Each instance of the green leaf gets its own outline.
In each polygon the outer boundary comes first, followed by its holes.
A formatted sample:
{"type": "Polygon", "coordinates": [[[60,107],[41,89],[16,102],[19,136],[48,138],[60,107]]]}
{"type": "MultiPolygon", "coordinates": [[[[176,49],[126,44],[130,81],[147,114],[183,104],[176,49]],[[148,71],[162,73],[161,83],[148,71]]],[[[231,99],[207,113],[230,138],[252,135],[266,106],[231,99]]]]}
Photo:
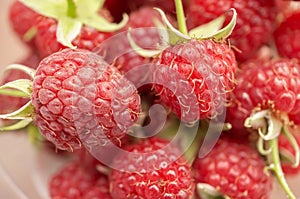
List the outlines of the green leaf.
{"type": "Polygon", "coordinates": [[[19,70],[25,73],[31,77],[33,79],[35,75],[35,72],[37,72],[33,69],[24,65],[20,64],[11,64],[7,66],[4,69],[4,71],[13,70],[19,70]]]}
{"type": "Polygon", "coordinates": [[[102,8],[105,1],[106,0],[74,0],[75,3],[78,8],[80,8],[81,9],[77,9],[77,15],[80,17],[85,18],[91,16],[93,14],[98,14],[99,10],[102,8]]]}
{"type": "Polygon", "coordinates": [[[236,24],[237,14],[236,10],[233,8],[232,8],[228,11],[232,11],[233,13],[232,19],[231,20],[227,26],[226,26],[222,29],[218,31],[213,35],[212,36],[213,38],[217,40],[221,40],[225,39],[230,36],[236,24]]]}
{"type": "Polygon", "coordinates": [[[95,28],[100,31],[105,32],[112,32],[120,29],[124,27],[127,23],[129,19],[128,15],[127,14],[123,14],[123,18],[121,22],[119,23],[112,23],[107,20],[103,17],[99,15],[91,15],[87,17],[82,17],[78,19],[83,23],[87,25],[95,28]]]}
{"type": "Polygon", "coordinates": [[[127,36],[130,44],[133,50],[139,55],[143,57],[152,57],[159,54],[162,51],[160,50],[147,50],[142,48],[137,45],[131,36],[130,32],[130,28],[127,33],[127,36]]]}
{"type": "Polygon", "coordinates": [[[12,81],[5,84],[0,87],[0,93],[4,88],[4,90],[8,88],[15,89],[22,92],[24,95],[24,97],[28,97],[29,98],[31,94],[32,90],[31,91],[32,87],[32,81],[27,79],[17,79],[19,80],[12,81]]]}
{"type": "Polygon", "coordinates": [[[66,0],[18,0],[21,2],[38,13],[44,16],[57,19],[62,16],[66,16],[67,10],[68,9],[67,2],[66,0]]]}
{"type": "Polygon", "coordinates": [[[19,109],[11,113],[6,114],[2,114],[0,115],[0,119],[18,119],[22,120],[24,119],[31,118],[34,108],[30,100],[28,103],[27,103],[19,109]]]}
{"type": "Polygon", "coordinates": [[[225,20],[225,16],[223,15],[207,23],[197,27],[189,31],[189,35],[192,37],[197,38],[208,38],[214,35],[222,26],[225,20]]]}
{"type": "Polygon", "coordinates": [[[68,17],[63,17],[58,21],[58,25],[56,34],[58,42],[59,42],[63,45],[73,49],[77,47],[73,45],[72,42],[79,34],[81,30],[82,24],[82,23],[72,18],[68,17]]]}
{"type": "Polygon", "coordinates": [[[169,30],[170,39],[170,43],[172,44],[176,44],[180,42],[185,42],[191,39],[189,36],[185,35],[175,28],[172,25],[167,18],[165,14],[162,10],[158,8],[153,8],[158,11],[161,16],[163,21],[166,25],[169,30]]]}
{"type": "Polygon", "coordinates": [[[0,127],[0,131],[10,131],[22,129],[29,125],[32,122],[32,118],[27,118],[22,120],[21,120],[13,124],[8,126],[0,127]]]}

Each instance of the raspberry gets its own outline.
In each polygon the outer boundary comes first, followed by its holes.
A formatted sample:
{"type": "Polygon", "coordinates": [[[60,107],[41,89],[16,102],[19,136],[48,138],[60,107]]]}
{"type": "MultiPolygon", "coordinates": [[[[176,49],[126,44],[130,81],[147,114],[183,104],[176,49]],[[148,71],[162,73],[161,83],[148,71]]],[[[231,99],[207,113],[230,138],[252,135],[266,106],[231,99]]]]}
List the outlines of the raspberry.
{"type": "Polygon", "coordinates": [[[300,12],[298,11],[299,12],[295,12],[281,23],[274,33],[274,38],[277,49],[280,55],[285,57],[292,58],[296,58],[300,59],[300,41],[299,43],[300,35],[300,21],[299,23],[300,12]]]}
{"type": "Polygon", "coordinates": [[[259,47],[263,44],[267,42],[271,38],[275,23],[274,22],[276,15],[276,7],[274,1],[256,0],[251,1],[243,0],[215,0],[211,1],[201,0],[191,0],[189,8],[187,12],[187,22],[189,27],[192,28],[200,25],[210,21],[221,15],[227,11],[231,8],[235,8],[237,12],[238,16],[237,21],[235,28],[230,37],[231,44],[235,46],[243,52],[235,54],[240,61],[244,61],[252,56],[259,47]]]}
{"type": "Polygon", "coordinates": [[[49,190],[51,198],[55,199],[59,198],[70,199],[111,199],[109,192],[108,180],[106,176],[102,174],[97,171],[95,165],[82,165],[82,162],[78,161],[74,161],[65,166],[58,172],[52,176],[49,185],[49,190]]]}
{"type": "Polygon", "coordinates": [[[82,142],[87,143],[89,147],[106,145],[111,140],[118,143],[137,119],[140,109],[140,98],[135,88],[127,79],[123,78],[119,71],[114,67],[109,65],[99,56],[89,51],[80,49],[77,50],[65,49],[49,56],[42,60],[36,72],[33,84],[32,103],[35,108],[34,120],[43,135],[60,149],[76,149],[81,147],[82,142]]]}
{"type": "Polygon", "coordinates": [[[115,158],[114,163],[117,169],[112,170],[109,176],[110,188],[112,197],[117,199],[134,198],[143,198],[147,199],[160,198],[191,198],[194,188],[194,183],[191,174],[190,167],[184,158],[182,157],[177,158],[180,153],[178,149],[174,146],[170,148],[162,148],[170,142],[157,138],[153,138],[144,140],[139,143],[127,146],[123,149],[130,153],[121,153],[115,158]]]}
{"type": "Polygon", "coordinates": [[[155,89],[160,97],[160,100],[166,105],[180,118],[186,122],[193,122],[199,119],[208,118],[212,118],[221,113],[227,96],[227,92],[232,90],[234,87],[234,75],[237,65],[233,51],[225,44],[221,43],[216,43],[211,40],[197,41],[199,40],[191,40],[190,42],[183,44],[170,47],[164,50],[156,62],[159,65],[154,73],[155,83],[159,83],[163,85],[167,85],[173,89],[171,92],[171,90],[159,85],[155,85],[155,89]],[[192,99],[191,94],[195,96],[197,101],[192,99]],[[167,68],[173,69],[172,71],[165,69],[167,68]]]}
{"type": "Polygon", "coordinates": [[[23,41],[29,43],[30,46],[35,46],[32,44],[34,44],[33,40],[26,41],[24,37],[27,32],[32,28],[35,26],[37,20],[40,16],[40,15],[19,1],[14,1],[10,8],[9,13],[9,17],[10,23],[13,29],[21,39],[23,41]]]}
{"type": "Polygon", "coordinates": [[[257,108],[262,109],[266,109],[270,108],[290,115],[295,115],[299,114],[300,109],[299,105],[300,101],[299,97],[300,93],[300,67],[298,61],[294,60],[285,59],[274,60],[259,64],[254,61],[250,61],[242,65],[242,70],[237,75],[237,85],[233,92],[233,101],[230,107],[228,108],[226,117],[228,122],[232,124],[233,128],[239,129],[244,128],[244,120],[257,108]]]}
{"type": "Polygon", "coordinates": [[[206,157],[202,158],[196,158],[193,164],[194,172],[196,183],[207,183],[215,188],[223,194],[236,199],[253,199],[268,198],[272,189],[272,179],[264,173],[264,167],[267,165],[254,148],[253,148],[247,143],[240,140],[229,139],[222,137],[206,157]]]}

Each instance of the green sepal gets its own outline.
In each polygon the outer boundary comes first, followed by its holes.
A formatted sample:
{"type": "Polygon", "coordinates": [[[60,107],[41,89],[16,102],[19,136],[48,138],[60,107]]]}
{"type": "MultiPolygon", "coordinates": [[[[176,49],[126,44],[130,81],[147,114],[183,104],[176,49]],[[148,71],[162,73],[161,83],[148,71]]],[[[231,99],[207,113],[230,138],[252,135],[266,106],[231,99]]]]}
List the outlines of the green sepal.
{"type": "Polygon", "coordinates": [[[293,148],[295,152],[295,155],[293,157],[292,165],[295,169],[296,168],[299,166],[300,160],[300,149],[295,137],[292,134],[289,130],[287,126],[283,126],[283,130],[282,132],[285,137],[286,137],[293,148]]]}
{"type": "Polygon", "coordinates": [[[105,0],[74,0],[75,5],[80,9],[77,10],[77,14],[79,17],[80,18],[87,18],[92,14],[98,14],[99,10],[103,7],[105,0]]]}
{"type": "Polygon", "coordinates": [[[27,126],[26,131],[28,132],[29,140],[32,143],[37,147],[41,147],[42,146],[42,142],[43,142],[45,138],[43,136],[40,132],[37,126],[33,125],[33,123],[32,123],[27,126]]]}
{"type": "Polygon", "coordinates": [[[222,15],[217,18],[207,23],[192,29],[192,30],[189,31],[189,35],[193,38],[207,38],[211,37],[218,31],[219,31],[223,24],[225,20],[225,15],[222,15]]]}
{"type": "Polygon", "coordinates": [[[68,7],[67,2],[66,0],[18,0],[36,12],[44,16],[57,19],[61,17],[62,17],[66,16],[68,7]]]}
{"type": "Polygon", "coordinates": [[[210,185],[205,183],[197,183],[196,188],[196,190],[198,194],[201,198],[202,199],[230,199],[230,197],[222,194],[217,189],[210,185]]]}
{"type": "Polygon", "coordinates": [[[3,94],[10,95],[7,91],[11,91],[11,95],[12,96],[16,96],[30,98],[30,97],[32,90],[32,81],[27,79],[20,79],[16,80],[9,82],[5,84],[0,87],[0,93],[3,94]],[[17,92],[15,93],[14,94],[14,89],[17,92]]]}
{"type": "Polygon", "coordinates": [[[230,36],[236,24],[237,17],[237,13],[235,9],[234,8],[230,8],[232,9],[228,10],[233,12],[233,14],[232,18],[228,25],[223,28],[215,33],[211,37],[216,40],[221,40],[225,39],[230,36]]]}
{"type": "Polygon", "coordinates": [[[36,70],[33,69],[24,65],[20,64],[11,64],[9,65],[4,68],[4,72],[10,70],[19,70],[23,72],[28,75],[33,79],[35,75],[36,71],[36,70]]]}
{"type": "Polygon", "coordinates": [[[112,23],[107,20],[103,17],[99,15],[93,15],[86,17],[78,19],[83,23],[87,25],[95,28],[100,31],[105,32],[111,32],[116,31],[126,26],[127,22],[128,22],[129,18],[127,14],[123,14],[123,19],[118,23],[112,23]]]}
{"type": "Polygon", "coordinates": [[[28,102],[23,106],[17,110],[11,113],[6,114],[2,114],[0,115],[0,119],[7,119],[16,120],[20,119],[21,120],[29,118],[31,118],[34,108],[30,100],[29,102],[28,102]]]}
{"type": "Polygon", "coordinates": [[[26,118],[24,119],[19,121],[13,124],[8,126],[0,127],[0,131],[10,131],[19,130],[24,128],[30,124],[32,122],[32,118],[26,118]]]}
{"type": "Polygon", "coordinates": [[[130,31],[130,27],[127,32],[127,36],[130,44],[132,48],[135,52],[136,53],[141,56],[144,57],[149,58],[153,57],[157,55],[162,51],[160,50],[153,50],[143,49],[143,48],[138,46],[135,42],[133,38],[131,36],[130,31]]]}
{"type": "Polygon", "coordinates": [[[189,41],[191,38],[188,36],[182,33],[178,30],[172,26],[172,25],[167,18],[165,14],[162,10],[158,8],[153,8],[158,11],[161,16],[163,21],[166,25],[169,31],[170,44],[174,45],[178,43],[181,43],[189,41]]]}
{"type": "Polygon", "coordinates": [[[63,45],[68,47],[72,49],[74,49],[77,47],[72,44],[72,41],[78,36],[80,32],[82,27],[82,23],[70,17],[64,17],[60,19],[59,18],[57,30],[56,35],[58,43],[59,42],[63,45]]]}

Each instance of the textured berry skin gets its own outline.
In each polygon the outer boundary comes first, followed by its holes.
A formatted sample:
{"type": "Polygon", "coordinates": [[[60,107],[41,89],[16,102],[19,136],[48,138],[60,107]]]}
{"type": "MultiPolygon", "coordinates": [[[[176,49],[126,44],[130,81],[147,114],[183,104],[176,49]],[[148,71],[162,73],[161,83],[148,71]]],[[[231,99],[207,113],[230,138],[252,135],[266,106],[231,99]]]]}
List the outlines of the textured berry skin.
{"type": "MultiPolygon", "coordinates": [[[[0,105],[0,113],[2,114],[6,113],[10,113],[22,107],[24,104],[30,100],[23,98],[19,97],[15,97],[4,95],[0,95],[1,102],[0,105]]],[[[3,74],[1,78],[1,85],[19,79],[31,79],[28,75],[23,72],[19,70],[9,70],[8,72],[3,74]]],[[[40,59],[36,54],[32,53],[30,53],[25,59],[20,62],[20,64],[22,64],[34,69],[38,66],[40,59]]]]}
{"type": "Polygon", "coordinates": [[[274,38],[277,49],[280,55],[285,57],[292,58],[296,58],[300,59],[300,41],[299,43],[300,37],[300,23],[299,19],[300,17],[300,13],[299,11],[294,13],[283,21],[279,26],[274,33],[274,38]]]}
{"type": "MultiPolygon", "coordinates": [[[[41,17],[37,22],[37,32],[35,38],[35,44],[38,51],[41,57],[46,57],[53,53],[66,48],[66,47],[57,41],[56,33],[57,27],[57,20],[45,17],[41,17]]],[[[101,43],[113,34],[109,32],[101,32],[91,27],[83,25],[80,33],[71,43],[81,49],[84,49],[92,51],[101,44],[101,43]]]]}
{"type": "Polygon", "coordinates": [[[79,161],[74,161],[65,166],[53,176],[50,180],[49,185],[49,189],[50,195],[52,199],[111,199],[109,192],[108,180],[106,176],[102,174],[97,171],[95,165],[84,165],[79,161]]]}
{"type": "Polygon", "coordinates": [[[99,56],[89,51],[80,49],[77,50],[65,49],[49,56],[42,60],[36,72],[33,84],[32,103],[35,108],[34,120],[36,124],[40,129],[42,134],[50,141],[54,143],[59,149],[76,149],[81,147],[82,141],[90,147],[102,145],[106,145],[109,140],[118,142],[126,133],[128,129],[137,119],[140,109],[140,98],[135,88],[127,79],[123,78],[119,71],[114,67],[109,65],[99,56]]]}
{"type": "Polygon", "coordinates": [[[243,61],[251,57],[260,46],[265,43],[271,38],[275,23],[274,22],[276,15],[276,10],[275,1],[255,0],[250,1],[244,0],[214,0],[210,1],[202,0],[191,0],[189,9],[187,12],[187,21],[189,28],[195,27],[214,19],[219,16],[223,14],[231,8],[235,8],[237,12],[238,16],[236,25],[234,30],[230,37],[231,44],[235,46],[243,52],[235,54],[240,61],[243,61]]]}
{"type": "Polygon", "coordinates": [[[135,153],[134,158],[129,158],[132,157],[122,153],[114,160],[114,165],[118,166],[118,170],[114,169],[109,176],[110,188],[112,197],[116,199],[139,198],[149,199],[158,198],[175,198],[186,199],[191,198],[194,190],[194,183],[191,174],[190,166],[189,166],[184,158],[178,156],[179,151],[175,146],[166,150],[161,148],[169,143],[167,141],[156,138],[151,138],[130,146],[125,147],[125,150],[132,152],[129,154],[135,153]],[[142,153],[144,155],[139,155],[138,153],[142,153]],[[161,152],[157,153],[158,149],[161,152]],[[175,160],[177,156],[179,159],[175,160]]]}
{"type": "MultiPolygon", "coordinates": [[[[228,122],[232,124],[233,128],[239,129],[244,128],[244,122],[247,117],[249,117],[253,110],[258,107],[261,109],[266,109],[270,108],[274,110],[286,113],[290,116],[290,119],[299,114],[300,110],[300,68],[298,61],[286,59],[277,59],[279,60],[270,61],[263,63],[254,61],[250,61],[242,65],[242,69],[237,75],[237,85],[233,92],[233,100],[230,107],[228,108],[226,117],[228,122]]],[[[298,124],[299,121],[293,121],[298,124]]]]}
{"type": "MultiPolygon", "coordinates": [[[[278,139],[279,149],[282,153],[282,151],[286,151],[292,155],[294,156],[295,155],[295,151],[291,144],[286,137],[282,134],[280,134],[278,139]]],[[[290,162],[281,161],[281,165],[285,175],[295,176],[295,175],[299,174],[300,170],[300,166],[296,167],[297,168],[293,167],[292,166],[290,162]]],[[[294,126],[296,127],[290,128],[290,131],[295,139],[298,145],[300,146],[300,137],[299,130],[300,130],[299,126],[294,126]]]]}
{"type": "Polygon", "coordinates": [[[206,183],[214,187],[223,194],[236,199],[268,199],[272,189],[272,179],[264,173],[264,168],[266,165],[264,161],[259,155],[255,149],[246,142],[244,142],[226,138],[221,138],[208,155],[203,158],[196,158],[193,164],[194,174],[196,182],[206,183]]]}
{"type": "Polygon", "coordinates": [[[21,39],[23,41],[29,43],[32,47],[33,45],[33,40],[27,41],[24,40],[24,36],[30,28],[34,27],[36,24],[37,19],[40,18],[40,15],[31,9],[26,6],[22,3],[18,1],[14,1],[11,6],[9,12],[9,18],[11,26],[13,29],[21,39]]]}
{"type": "Polygon", "coordinates": [[[158,64],[162,64],[157,67],[154,75],[155,89],[160,97],[161,101],[166,105],[180,118],[186,122],[193,122],[199,119],[215,117],[223,111],[228,91],[231,91],[234,87],[234,76],[237,66],[234,54],[228,45],[221,43],[216,43],[211,40],[197,41],[199,40],[191,40],[190,42],[170,47],[164,50],[156,62],[158,64]],[[169,89],[157,84],[158,83],[168,87],[169,89]],[[167,70],[167,68],[171,69],[174,71],[167,70]]]}

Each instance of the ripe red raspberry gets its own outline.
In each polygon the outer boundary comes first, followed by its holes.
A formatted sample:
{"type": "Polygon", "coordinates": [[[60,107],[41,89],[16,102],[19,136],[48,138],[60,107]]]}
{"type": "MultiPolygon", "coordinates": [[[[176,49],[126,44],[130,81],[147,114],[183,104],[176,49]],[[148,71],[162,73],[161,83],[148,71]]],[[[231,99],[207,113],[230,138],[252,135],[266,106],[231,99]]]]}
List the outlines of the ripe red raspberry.
{"type": "Polygon", "coordinates": [[[230,139],[222,137],[218,141],[217,143],[207,156],[203,158],[196,158],[193,164],[194,172],[196,183],[205,183],[212,186],[222,194],[229,196],[230,198],[241,199],[254,199],[269,198],[272,188],[272,182],[271,177],[266,175],[264,172],[265,162],[260,156],[255,149],[246,142],[239,140],[230,139]]]}
{"type": "Polygon", "coordinates": [[[223,111],[226,101],[227,93],[234,88],[234,76],[237,66],[234,54],[230,47],[224,43],[217,43],[211,40],[197,41],[199,40],[191,40],[190,42],[178,45],[172,46],[164,50],[156,62],[158,65],[154,74],[155,89],[160,97],[161,101],[170,108],[180,118],[186,122],[193,122],[199,119],[215,117],[223,111]],[[163,85],[164,86],[158,85],[158,83],[163,85]]]}
{"type": "Polygon", "coordinates": [[[40,16],[40,15],[31,9],[29,8],[19,1],[14,1],[10,8],[9,13],[9,17],[10,23],[13,29],[18,35],[21,39],[22,41],[27,42],[32,46],[33,46],[33,40],[27,41],[26,41],[24,37],[27,32],[33,27],[35,26],[37,20],[40,16]]]}
{"type": "MultiPolygon", "coordinates": [[[[57,27],[57,20],[45,17],[43,17],[38,20],[36,25],[37,31],[35,38],[35,44],[38,51],[41,57],[45,57],[53,53],[63,49],[67,48],[57,41],[56,33],[57,27]]],[[[92,51],[101,43],[113,34],[109,32],[101,32],[91,27],[84,25],[81,30],[80,34],[73,40],[72,44],[80,49],[84,49],[92,51]]]]}
{"type": "Polygon", "coordinates": [[[295,12],[281,23],[274,33],[274,38],[277,49],[280,55],[285,57],[292,58],[296,58],[300,59],[300,41],[299,43],[300,35],[300,24],[299,20],[300,16],[300,12],[298,11],[299,12],[295,12]]]}
{"type": "Polygon", "coordinates": [[[89,147],[106,145],[110,138],[113,142],[118,142],[126,133],[129,128],[137,119],[140,109],[140,98],[135,88],[127,79],[123,78],[119,71],[114,67],[106,63],[103,58],[89,51],[80,49],[77,50],[65,49],[47,57],[40,62],[33,84],[32,103],[35,108],[34,118],[36,125],[40,128],[41,132],[47,139],[55,144],[59,149],[76,149],[81,147],[82,142],[86,143],[89,147]]]}
{"type": "Polygon", "coordinates": [[[74,161],[65,166],[59,171],[51,177],[49,184],[49,190],[51,198],[55,199],[59,198],[70,199],[111,199],[109,192],[109,186],[107,176],[98,172],[96,169],[95,165],[83,165],[81,161],[74,161]]]}
{"type": "Polygon", "coordinates": [[[129,145],[124,148],[128,153],[121,153],[114,159],[114,166],[118,168],[112,170],[109,176],[110,189],[112,197],[116,199],[137,198],[153,199],[154,198],[179,198],[186,199],[191,198],[194,190],[194,184],[191,174],[190,167],[184,158],[179,156],[179,150],[174,145],[170,148],[162,148],[170,143],[168,141],[157,138],[145,139],[139,143],[129,146],[129,145]]]}
{"type": "Polygon", "coordinates": [[[226,117],[228,122],[232,124],[233,128],[239,129],[244,128],[245,119],[250,116],[250,115],[255,108],[266,109],[271,109],[282,113],[286,113],[291,116],[299,114],[300,110],[300,68],[299,62],[297,60],[281,59],[269,61],[265,63],[250,61],[241,66],[242,68],[237,75],[237,85],[233,92],[233,100],[230,107],[228,108],[226,117]]]}
{"type": "Polygon", "coordinates": [[[250,58],[261,45],[267,42],[271,38],[275,23],[274,22],[276,15],[276,10],[275,1],[255,0],[250,1],[244,0],[215,0],[211,1],[201,0],[191,0],[189,8],[187,12],[187,21],[189,28],[192,28],[208,22],[223,14],[231,8],[235,8],[237,12],[238,16],[237,21],[235,28],[230,37],[231,44],[235,46],[243,52],[235,54],[240,61],[250,58]]]}

